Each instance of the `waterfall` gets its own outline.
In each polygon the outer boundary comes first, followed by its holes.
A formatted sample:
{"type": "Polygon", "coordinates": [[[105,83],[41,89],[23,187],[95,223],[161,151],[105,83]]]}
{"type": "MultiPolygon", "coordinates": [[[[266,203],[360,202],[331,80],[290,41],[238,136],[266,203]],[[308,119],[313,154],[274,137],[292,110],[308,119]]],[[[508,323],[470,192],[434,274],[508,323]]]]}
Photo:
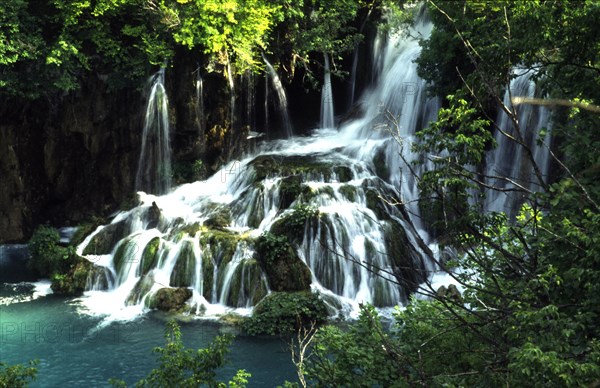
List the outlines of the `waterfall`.
{"type": "Polygon", "coordinates": [[[256,111],[255,106],[255,98],[254,77],[252,71],[248,71],[244,74],[245,86],[245,124],[249,131],[255,131],[256,127],[255,116],[256,111]]]}
{"type": "Polygon", "coordinates": [[[169,191],[171,187],[171,155],[169,135],[168,104],[168,100],[164,85],[164,68],[150,78],[150,92],[147,105],[142,136],[142,143],[137,172],[135,186],[136,191],[143,191],[158,194],[163,194],[169,191]]]}
{"type": "MultiPolygon", "coordinates": [[[[331,110],[329,124],[315,130],[312,136],[267,142],[244,160],[229,163],[209,179],[180,186],[165,195],[140,194],[140,206],[116,216],[110,225],[100,228],[83,242],[77,251],[105,269],[114,278],[105,291],[90,291],[86,294],[88,310],[103,314],[107,299],[120,308],[111,316],[124,317],[139,314],[153,305],[154,298],[162,289],[187,288],[193,293],[186,305],[190,314],[219,314],[232,309],[244,313],[270,292],[275,281],[257,250],[257,238],[266,232],[285,236],[292,249],[286,259],[294,265],[283,271],[291,276],[287,283],[295,281],[301,276],[288,271],[307,269],[312,288],[324,294],[344,311],[358,311],[358,303],[372,303],[379,307],[393,306],[404,302],[434,267],[427,239],[419,222],[415,179],[405,163],[417,157],[409,152],[414,133],[436,117],[439,101],[427,97],[424,82],[418,78],[414,61],[420,50],[417,40],[390,36],[387,44],[376,45],[383,57],[379,84],[361,98],[364,115],[334,130],[331,110]],[[109,237],[115,241],[114,245],[99,252],[88,248],[109,237]],[[397,157],[402,151],[406,160],[397,157]]],[[[265,60],[269,78],[284,113],[287,103],[282,86],[272,66],[265,60]]],[[[417,28],[425,34],[432,26],[420,24],[417,28]]]]}
{"type": "Polygon", "coordinates": [[[204,102],[203,79],[200,72],[200,67],[196,70],[195,93],[196,91],[195,102],[196,119],[197,121],[198,131],[200,135],[204,133],[205,121],[204,102]]]}
{"type": "Polygon", "coordinates": [[[486,195],[484,207],[487,211],[504,212],[510,217],[515,216],[524,200],[525,193],[521,191],[513,191],[519,186],[534,192],[542,190],[542,183],[547,183],[550,166],[550,161],[548,149],[551,142],[551,133],[550,112],[546,107],[526,104],[516,106],[511,103],[511,97],[537,97],[535,82],[531,79],[534,73],[518,68],[514,68],[511,82],[504,95],[504,105],[516,113],[519,125],[518,130],[504,110],[499,109],[496,124],[500,130],[496,131],[495,136],[497,147],[488,153],[486,160],[485,173],[486,183],[495,189],[486,189],[486,195]],[[536,164],[545,182],[540,182],[534,172],[533,162],[536,164]],[[541,144],[537,141],[543,129],[547,129],[541,144]],[[533,161],[527,156],[526,147],[532,151],[533,161]],[[513,137],[522,142],[525,146],[518,144],[507,136],[513,137]]]}
{"type": "Polygon", "coordinates": [[[329,59],[328,55],[324,52],[324,78],[321,95],[321,104],[320,127],[323,128],[335,128],[334,117],[334,109],[332,88],[331,81],[331,72],[329,59]]]}
{"type": "MultiPolygon", "coordinates": [[[[271,81],[272,86],[276,93],[278,101],[278,110],[282,119],[283,131],[288,139],[293,135],[293,128],[289,117],[287,97],[285,91],[277,72],[263,54],[263,59],[265,63],[268,77],[271,81]]],[[[265,100],[265,112],[268,112],[267,100],[265,100]]],[[[268,97],[267,86],[265,89],[265,96],[268,97]]]]}
{"type": "MultiPolygon", "coordinates": [[[[310,136],[265,142],[243,160],[231,162],[207,180],[182,185],[163,195],[140,194],[140,205],[115,217],[110,225],[100,227],[79,246],[77,252],[105,269],[113,278],[104,291],[88,291],[83,300],[89,312],[119,317],[137,316],[153,305],[155,296],[164,289],[185,288],[193,294],[185,304],[187,314],[216,315],[233,310],[245,314],[267,294],[305,278],[313,290],[318,291],[342,311],[357,312],[359,303],[371,303],[379,307],[390,307],[406,302],[409,295],[437,269],[419,213],[417,175],[423,172],[410,164],[419,157],[410,151],[416,132],[435,120],[440,106],[439,99],[428,97],[425,82],[418,77],[414,61],[421,51],[418,41],[410,36],[427,36],[433,27],[428,23],[418,23],[409,37],[379,36],[374,48],[380,74],[375,85],[361,97],[362,115],[333,129],[333,109],[328,124],[314,130],[310,136]],[[271,257],[260,248],[260,239],[267,232],[289,245],[272,250],[280,256],[271,257]],[[114,242],[98,251],[95,247],[106,241],[114,242]],[[277,275],[288,276],[282,282],[277,275]]],[[[548,115],[540,108],[521,107],[518,119],[529,128],[543,126],[548,115]]],[[[280,80],[266,58],[267,73],[283,112],[287,110],[287,101],[280,80]]],[[[509,146],[501,144],[488,159],[489,171],[500,170],[509,146]]],[[[517,76],[513,88],[524,87],[527,93],[532,93],[529,79],[517,76]]],[[[541,165],[544,157],[541,149],[536,157],[541,165]]],[[[500,114],[500,126],[509,129],[500,114]]],[[[515,165],[513,154],[506,165],[515,165]]],[[[265,106],[270,97],[265,87],[265,106]]],[[[309,285],[297,283],[300,289],[309,285]]]]}
{"type": "Polygon", "coordinates": [[[349,106],[353,105],[355,101],[356,83],[357,72],[358,66],[358,60],[359,46],[357,45],[354,50],[353,55],[352,65],[351,72],[349,99],[349,106]]]}
{"type": "Polygon", "coordinates": [[[228,59],[226,68],[227,70],[227,78],[229,83],[230,93],[230,125],[232,130],[233,130],[236,118],[235,113],[235,84],[231,65],[228,59]]]}

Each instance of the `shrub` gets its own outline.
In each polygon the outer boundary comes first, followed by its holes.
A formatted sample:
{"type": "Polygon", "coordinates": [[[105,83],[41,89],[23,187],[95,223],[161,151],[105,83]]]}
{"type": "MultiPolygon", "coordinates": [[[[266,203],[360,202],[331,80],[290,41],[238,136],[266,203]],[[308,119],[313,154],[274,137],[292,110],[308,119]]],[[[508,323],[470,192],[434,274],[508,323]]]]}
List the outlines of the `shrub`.
{"type": "Polygon", "coordinates": [[[59,245],[60,236],[57,230],[48,226],[42,225],[37,228],[29,241],[28,246],[30,257],[29,265],[39,276],[46,277],[50,277],[56,273],[66,272],[72,263],[72,256],[74,256],[74,247],[65,248],[59,245]]]}
{"type": "Polygon", "coordinates": [[[312,323],[321,324],[325,322],[327,318],[327,307],[318,294],[306,291],[292,293],[284,292],[276,292],[269,295],[260,302],[255,308],[251,317],[243,322],[242,327],[245,332],[251,335],[267,334],[269,335],[284,334],[293,332],[301,327],[312,323]]]}
{"type": "Polygon", "coordinates": [[[28,367],[20,364],[9,366],[4,363],[0,362],[0,388],[20,388],[27,387],[30,379],[32,381],[36,379],[37,370],[36,366],[39,362],[37,361],[30,361],[28,367]]]}

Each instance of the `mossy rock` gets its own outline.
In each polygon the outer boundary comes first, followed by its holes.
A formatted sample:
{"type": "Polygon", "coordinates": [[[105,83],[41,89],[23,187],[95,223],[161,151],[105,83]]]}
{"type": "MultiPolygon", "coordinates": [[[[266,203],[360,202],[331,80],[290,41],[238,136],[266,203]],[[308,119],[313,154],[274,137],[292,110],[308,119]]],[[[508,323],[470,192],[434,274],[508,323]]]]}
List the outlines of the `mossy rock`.
{"type": "Polygon", "coordinates": [[[237,248],[238,243],[243,240],[246,240],[246,236],[224,230],[210,229],[203,228],[199,237],[199,243],[202,248],[210,247],[210,252],[217,263],[221,262],[223,258],[230,260],[237,248]]]}
{"type": "Polygon", "coordinates": [[[373,163],[375,170],[375,174],[382,179],[387,181],[390,176],[390,170],[387,164],[386,156],[384,147],[380,147],[382,148],[377,149],[374,155],[373,159],[373,163]]]}
{"type": "Polygon", "coordinates": [[[422,254],[415,249],[406,232],[400,224],[394,221],[389,221],[385,231],[386,236],[385,241],[387,253],[394,264],[396,277],[402,285],[405,292],[403,297],[407,298],[409,293],[414,292],[427,276],[423,259],[422,254]]]}
{"type": "Polygon", "coordinates": [[[212,301],[213,295],[214,270],[215,266],[213,258],[209,255],[202,255],[202,264],[203,286],[203,294],[204,298],[208,301],[212,301]]]}
{"type": "Polygon", "coordinates": [[[255,158],[250,164],[254,171],[255,177],[255,181],[260,181],[268,177],[282,177],[296,175],[300,175],[303,181],[309,180],[313,180],[322,178],[326,181],[336,180],[342,182],[346,182],[352,179],[353,174],[351,169],[345,165],[346,161],[338,160],[329,160],[330,156],[326,154],[315,153],[304,155],[262,155],[255,158]]]}
{"type": "Polygon", "coordinates": [[[97,234],[93,237],[83,251],[84,255],[92,254],[99,255],[110,254],[118,242],[129,234],[130,229],[125,219],[121,221],[113,224],[110,224],[105,227],[97,234]]]}
{"type": "Polygon", "coordinates": [[[106,220],[102,218],[95,218],[87,222],[81,224],[77,226],[77,229],[74,234],[70,241],[70,245],[77,246],[81,244],[85,239],[88,236],[101,225],[106,224],[106,220]]]}
{"type": "Polygon", "coordinates": [[[244,321],[248,319],[248,318],[239,314],[233,312],[229,312],[229,313],[224,314],[219,317],[219,322],[223,324],[236,327],[240,327],[242,326],[244,321]]]}
{"type": "MultiPolygon", "coordinates": [[[[270,229],[270,233],[275,235],[286,236],[289,241],[295,244],[300,244],[303,240],[307,222],[312,224],[310,226],[316,226],[322,216],[317,207],[314,206],[301,204],[296,206],[282,216],[274,222],[270,229]]],[[[310,229],[317,229],[308,227],[310,229]]]]}
{"type": "Polygon", "coordinates": [[[159,257],[159,250],[161,245],[161,241],[159,237],[155,237],[151,239],[144,249],[142,256],[141,262],[138,268],[138,276],[147,274],[151,270],[156,267],[159,257]]]}
{"type": "Polygon", "coordinates": [[[185,302],[192,297],[193,293],[190,289],[181,287],[179,288],[160,288],[155,294],[151,296],[148,305],[149,308],[156,309],[167,312],[177,312],[185,310],[185,302]]]}
{"type": "Polygon", "coordinates": [[[280,201],[279,205],[280,209],[285,209],[289,208],[294,201],[299,197],[302,191],[302,178],[299,174],[286,177],[282,178],[280,182],[280,201]]]}
{"type": "Polygon", "coordinates": [[[141,277],[135,285],[127,298],[126,297],[125,305],[129,306],[130,305],[136,305],[140,303],[145,295],[151,290],[154,284],[154,278],[150,275],[146,275],[141,277]]]}
{"type": "Polygon", "coordinates": [[[354,186],[347,184],[341,186],[338,190],[341,195],[346,199],[351,202],[356,202],[357,196],[357,188],[354,186]]]}
{"type": "Polygon", "coordinates": [[[374,278],[373,295],[373,305],[376,307],[387,307],[392,306],[396,303],[390,296],[392,287],[397,287],[399,286],[381,277],[374,278]]]}
{"type": "Polygon", "coordinates": [[[390,212],[389,205],[385,203],[379,192],[371,188],[367,188],[365,192],[367,207],[374,212],[379,220],[390,220],[390,212]]]}
{"type": "Polygon", "coordinates": [[[202,229],[202,225],[200,223],[184,224],[182,219],[180,224],[174,227],[172,232],[170,234],[170,239],[175,241],[179,241],[186,236],[193,237],[202,229]]]}
{"type": "Polygon", "coordinates": [[[55,273],[52,278],[51,288],[55,294],[67,296],[81,296],[86,289],[88,278],[93,270],[94,267],[92,263],[82,257],[76,256],[75,262],[67,273],[55,273]]]}
{"type": "Polygon", "coordinates": [[[245,260],[239,264],[232,278],[229,288],[229,293],[225,296],[226,300],[224,301],[226,305],[234,307],[246,307],[255,305],[268,294],[267,285],[264,281],[262,275],[262,269],[256,260],[245,260]]]}
{"type": "Polygon", "coordinates": [[[88,290],[92,290],[103,291],[109,289],[109,284],[113,282],[114,280],[112,273],[104,267],[100,267],[93,265],[88,275],[87,284],[93,288],[85,289],[88,290]]]}
{"type": "Polygon", "coordinates": [[[231,225],[232,220],[231,217],[231,212],[227,208],[223,207],[219,207],[214,210],[204,222],[203,225],[209,228],[216,229],[220,229],[231,225]]]}
{"type": "Polygon", "coordinates": [[[194,251],[194,247],[192,241],[187,240],[182,243],[183,244],[176,259],[176,262],[170,277],[170,285],[174,287],[188,287],[192,286],[195,268],[196,266],[196,257],[194,251]]]}
{"type": "Polygon", "coordinates": [[[460,304],[464,303],[462,296],[455,284],[451,284],[447,286],[449,287],[443,286],[445,285],[440,286],[436,292],[436,295],[440,298],[450,300],[455,303],[460,304]]]}
{"type": "Polygon", "coordinates": [[[311,274],[310,270],[306,265],[298,256],[296,251],[287,241],[285,237],[268,234],[264,234],[255,242],[257,259],[267,276],[271,291],[296,291],[309,290],[311,282],[311,274]]]}
{"type": "Polygon", "coordinates": [[[252,335],[266,334],[271,335],[292,333],[302,327],[306,327],[312,324],[318,325],[323,323],[327,320],[328,314],[328,310],[326,305],[318,294],[307,291],[300,292],[273,292],[262,300],[254,309],[252,316],[242,323],[242,327],[245,332],[252,335]]]}
{"type": "Polygon", "coordinates": [[[336,177],[338,182],[347,182],[353,179],[353,175],[354,175],[351,169],[347,166],[336,166],[332,169],[336,177]]]}

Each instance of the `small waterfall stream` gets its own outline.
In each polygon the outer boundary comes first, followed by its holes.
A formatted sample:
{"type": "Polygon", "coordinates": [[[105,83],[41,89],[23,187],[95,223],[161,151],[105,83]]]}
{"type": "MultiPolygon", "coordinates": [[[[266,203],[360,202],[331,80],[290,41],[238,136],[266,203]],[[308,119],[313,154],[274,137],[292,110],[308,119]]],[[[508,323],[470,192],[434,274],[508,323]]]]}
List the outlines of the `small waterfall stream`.
{"type": "Polygon", "coordinates": [[[142,142],[135,185],[136,191],[142,191],[159,194],[167,193],[171,187],[171,156],[168,111],[168,100],[164,86],[164,68],[150,78],[150,92],[147,105],[142,136],[142,142]]]}
{"type": "Polygon", "coordinates": [[[516,67],[513,72],[514,77],[511,81],[509,87],[504,96],[503,104],[515,112],[519,125],[518,130],[504,110],[499,110],[496,124],[503,132],[497,131],[495,135],[497,147],[487,155],[485,171],[486,183],[500,190],[487,189],[484,207],[487,211],[504,212],[510,217],[514,217],[523,201],[523,194],[513,190],[520,186],[526,190],[539,191],[543,188],[542,183],[548,183],[548,177],[550,166],[549,153],[547,149],[551,143],[551,133],[550,112],[546,107],[527,104],[514,106],[511,101],[511,97],[536,97],[536,86],[532,78],[532,71],[525,71],[516,67]],[[526,149],[507,137],[510,136],[516,138],[532,151],[533,160],[527,156],[526,149]],[[533,162],[536,164],[545,182],[540,182],[534,172],[533,162]],[[544,128],[546,132],[540,144],[538,141],[538,136],[544,128]]]}
{"type": "Polygon", "coordinates": [[[331,71],[330,67],[329,56],[324,52],[324,78],[321,95],[321,103],[320,126],[322,128],[335,128],[334,116],[334,112],[333,95],[331,81],[331,71]]]}
{"type": "MultiPolygon", "coordinates": [[[[276,93],[278,110],[282,119],[283,132],[289,139],[293,134],[293,127],[289,117],[287,96],[286,95],[285,90],[277,73],[271,64],[263,54],[263,59],[265,63],[268,76],[265,78],[270,80],[272,86],[276,93]]],[[[269,107],[268,104],[268,87],[266,84],[265,89],[265,113],[267,116],[269,107]]],[[[268,116],[265,121],[268,123],[268,116]]]]}
{"type": "Polygon", "coordinates": [[[196,75],[195,88],[196,94],[195,105],[196,117],[198,129],[198,134],[203,134],[205,126],[204,97],[204,90],[203,79],[200,72],[200,67],[196,71],[196,75]]]}

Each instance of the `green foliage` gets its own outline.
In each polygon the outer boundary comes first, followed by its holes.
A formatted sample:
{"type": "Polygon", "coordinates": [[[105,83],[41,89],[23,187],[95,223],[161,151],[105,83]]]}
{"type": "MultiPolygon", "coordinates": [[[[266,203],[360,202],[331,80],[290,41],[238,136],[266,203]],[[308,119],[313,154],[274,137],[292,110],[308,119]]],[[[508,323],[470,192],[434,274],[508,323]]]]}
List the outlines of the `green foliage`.
{"type": "Polygon", "coordinates": [[[363,306],[358,321],[352,324],[348,330],[344,330],[336,326],[326,326],[319,330],[315,337],[313,349],[306,365],[306,376],[311,385],[320,386],[402,386],[403,376],[408,366],[394,360],[395,345],[391,343],[390,334],[385,332],[374,308],[370,306],[363,306]]]}
{"type": "Polygon", "coordinates": [[[180,184],[192,182],[202,179],[206,174],[206,168],[203,163],[202,159],[198,159],[193,161],[175,161],[173,167],[173,178],[176,183],[180,184]]]}
{"type": "Polygon", "coordinates": [[[268,334],[266,335],[286,334],[291,333],[303,326],[313,324],[320,324],[326,321],[328,315],[326,306],[318,294],[307,291],[299,292],[276,292],[272,293],[263,299],[259,304],[255,306],[252,316],[242,323],[242,327],[245,332],[251,335],[268,334]]]}
{"type": "Polygon", "coordinates": [[[74,247],[70,247],[66,248],[59,245],[60,236],[57,230],[49,226],[41,225],[35,231],[28,243],[28,247],[30,255],[29,265],[39,276],[46,277],[50,277],[55,274],[67,272],[74,262],[75,252],[74,247]]]}
{"type": "Polygon", "coordinates": [[[287,63],[284,67],[293,76],[294,68],[300,65],[308,69],[320,65],[323,51],[329,53],[337,60],[338,55],[353,48],[362,37],[355,25],[362,24],[391,1],[317,0],[304,1],[274,0],[97,0],[41,0],[32,8],[26,0],[15,0],[0,4],[0,90],[5,93],[33,99],[41,96],[67,92],[78,88],[91,76],[97,76],[114,89],[140,85],[152,66],[168,66],[178,49],[185,48],[201,53],[203,65],[207,71],[217,71],[228,77],[225,67],[231,65],[233,74],[240,74],[250,69],[255,71],[263,68],[261,56],[263,52],[275,53],[275,66],[280,59],[287,63]],[[317,61],[310,57],[318,52],[317,61]]]}
{"type": "MultiPolygon", "coordinates": [[[[137,382],[135,387],[196,387],[200,386],[241,388],[246,386],[250,374],[242,370],[238,370],[236,374],[228,384],[216,380],[216,371],[225,364],[229,346],[234,338],[229,335],[216,337],[206,348],[197,350],[189,349],[183,345],[180,328],[175,321],[170,321],[167,325],[165,335],[166,347],[158,347],[153,350],[158,354],[159,367],[151,371],[147,377],[137,382]]],[[[111,378],[110,383],[114,386],[124,387],[127,385],[122,381],[111,378]]]]}
{"type": "Polygon", "coordinates": [[[265,231],[256,241],[256,250],[262,254],[262,259],[267,265],[271,265],[280,257],[286,255],[290,247],[286,236],[276,235],[265,231]]]}
{"type": "Polygon", "coordinates": [[[28,366],[19,364],[10,366],[4,363],[0,362],[0,388],[22,388],[27,387],[30,381],[36,380],[38,360],[34,361],[30,361],[28,366]]]}
{"type": "Polygon", "coordinates": [[[432,82],[435,93],[450,97],[438,120],[420,133],[415,150],[426,154],[433,167],[420,180],[422,195],[428,202],[423,206],[444,224],[444,244],[451,246],[457,254],[443,266],[461,269],[452,273],[463,290],[460,298],[431,290],[431,301],[414,301],[395,315],[395,326],[384,332],[375,314],[364,309],[356,327],[366,326],[364,333],[380,333],[375,338],[356,334],[354,325],[346,332],[335,328],[321,329],[315,340],[306,370],[306,377],[318,386],[360,385],[377,386],[595,386],[600,380],[600,332],[597,323],[600,319],[600,261],[600,186],[598,179],[599,114],[576,108],[555,112],[553,129],[558,146],[553,155],[565,155],[557,163],[556,182],[538,179],[548,190],[542,194],[521,190],[522,206],[514,220],[503,214],[482,214],[478,196],[483,189],[479,168],[486,152],[493,144],[488,117],[497,112],[515,64],[537,70],[535,78],[549,96],[599,105],[600,77],[598,65],[599,26],[591,18],[597,18],[600,7],[596,2],[503,1],[499,2],[433,1],[427,2],[435,28],[418,61],[422,76],[432,82]],[[377,368],[372,368],[369,357],[375,357],[377,368]]]}

